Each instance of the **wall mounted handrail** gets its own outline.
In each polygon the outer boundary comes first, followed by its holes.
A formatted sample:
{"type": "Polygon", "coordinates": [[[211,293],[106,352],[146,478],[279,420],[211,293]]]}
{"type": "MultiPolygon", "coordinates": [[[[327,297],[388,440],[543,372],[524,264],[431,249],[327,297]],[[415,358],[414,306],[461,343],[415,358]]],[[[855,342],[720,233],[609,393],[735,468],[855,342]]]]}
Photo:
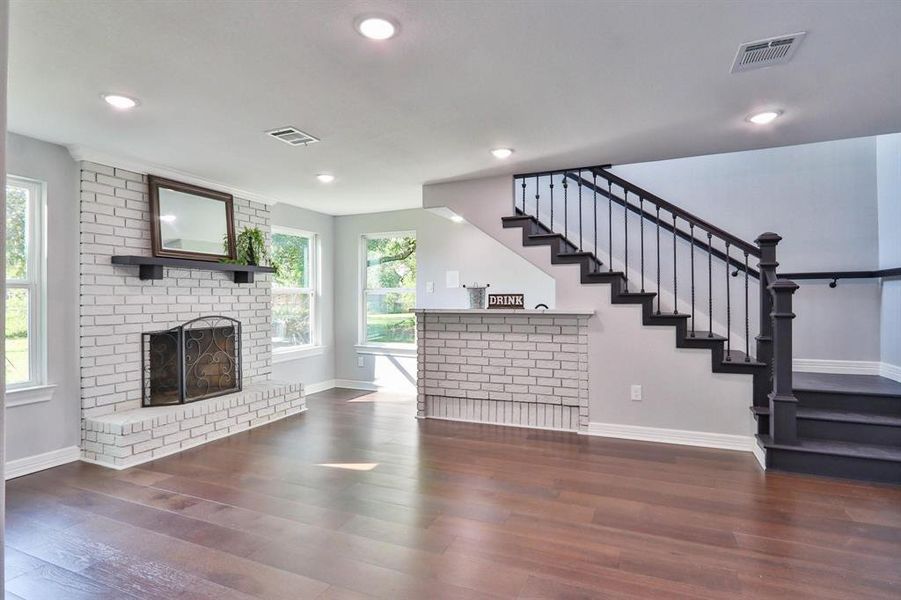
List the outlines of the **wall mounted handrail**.
{"type": "Polygon", "coordinates": [[[835,271],[803,272],[780,275],[786,279],[797,280],[815,280],[819,279],[836,281],[840,279],[871,279],[901,276],[901,267],[883,269],[854,271],[835,271]]]}

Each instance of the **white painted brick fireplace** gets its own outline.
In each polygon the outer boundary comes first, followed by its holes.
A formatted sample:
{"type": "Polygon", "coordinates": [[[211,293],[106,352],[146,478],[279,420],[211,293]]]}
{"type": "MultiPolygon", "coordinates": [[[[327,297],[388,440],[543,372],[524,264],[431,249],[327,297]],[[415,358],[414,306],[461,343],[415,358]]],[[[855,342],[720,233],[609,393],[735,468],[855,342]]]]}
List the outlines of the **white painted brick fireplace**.
{"type": "MultiPolygon", "coordinates": [[[[139,280],[136,267],[111,265],[113,255],[151,255],[150,214],[146,175],[91,162],[81,162],[80,327],[82,420],[82,458],[115,467],[132,465],[304,410],[302,385],[271,382],[271,275],[258,273],[253,284],[234,284],[229,273],[166,268],[162,280],[139,280]],[[245,391],[175,407],[141,408],[142,388],[141,332],[167,329],[204,315],[224,315],[242,322],[242,366],[245,391]],[[240,407],[253,404],[252,416],[239,417],[247,412],[240,407]],[[191,425],[183,430],[180,419],[191,425]]],[[[233,200],[236,232],[250,225],[270,231],[269,206],[237,197],[233,200]]]]}

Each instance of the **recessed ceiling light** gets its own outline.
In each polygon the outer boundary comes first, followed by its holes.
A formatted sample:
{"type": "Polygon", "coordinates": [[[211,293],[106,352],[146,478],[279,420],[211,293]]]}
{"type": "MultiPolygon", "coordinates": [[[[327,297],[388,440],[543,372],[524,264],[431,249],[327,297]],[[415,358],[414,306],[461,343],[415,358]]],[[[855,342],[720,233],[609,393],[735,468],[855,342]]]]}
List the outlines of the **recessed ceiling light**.
{"type": "Polygon", "coordinates": [[[365,17],[357,19],[356,28],[359,33],[367,38],[375,40],[386,40],[395,36],[397,32],[398,28],[397,24],[388,18],[380,17],[365,17]]]}
{"type": "Polygon", "coordinates": [[[163,214],[165,215],[160,215],[159,220],[166,223],[170,223],[175,222],[177,218],[176,215],[168,214],[163,214]]]}
{"type": "Polygon", "coordinates": [[[458,215],[454,215],[450,217],[450,220],[455,223],[462,223],[464,222],[464,218],[462,216],[458,215]]]}
{"type": "Polygon", "coordinates": [[[496,158],[501,159],[505,159],[509,157],[514,153],[513,149],[507,148],[497,148],[491,150],[492,155],[496,158]]]}
{"type": "Polygon", "coordinates": [[[115,94],[105,94],[101,96],[109,105],[119,110],[127,110],[133,108],[138,104],[137,100],[126,96],[115,94]]]}
{"type": "Polygon", "coordinates": [[[753,114],[748,116],[747,120],[752,123],[758,125],[764,125],[772,122],[782,114],[782,110],[778,111],[765,111],[753,114]]]}
{"type": "Polygon", "coordinates": [[[328,174],[319,174],[315,177],[322,183],[329,183],[333,182],[335,178],[334,175],[328,174]]]}

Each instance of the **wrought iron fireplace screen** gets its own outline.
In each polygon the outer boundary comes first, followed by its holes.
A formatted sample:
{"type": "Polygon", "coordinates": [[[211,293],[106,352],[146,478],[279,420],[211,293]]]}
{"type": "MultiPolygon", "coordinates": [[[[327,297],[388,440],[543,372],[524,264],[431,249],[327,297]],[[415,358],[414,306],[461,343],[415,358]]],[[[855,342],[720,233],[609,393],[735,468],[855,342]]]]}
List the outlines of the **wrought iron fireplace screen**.
{"type": "Polygon", "coordinates": [[[207,316],[195,319],[168,330],[142,333],[143,392],[143,406],[153,406],[183,403],[217,396],[241,390],[241,322],[225,316],[207,316]]]}

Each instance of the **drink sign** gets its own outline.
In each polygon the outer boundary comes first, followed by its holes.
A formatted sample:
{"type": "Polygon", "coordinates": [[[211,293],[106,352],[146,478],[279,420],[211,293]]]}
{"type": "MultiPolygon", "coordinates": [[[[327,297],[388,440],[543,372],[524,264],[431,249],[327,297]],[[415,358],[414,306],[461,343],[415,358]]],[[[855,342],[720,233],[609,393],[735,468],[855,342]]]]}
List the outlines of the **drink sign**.
{"type": "Polygon", "coordinates": [[[520,293],[518,294],[489,294],[488,299],[488,309],[524,309],[524,294],[520,293]]]}

